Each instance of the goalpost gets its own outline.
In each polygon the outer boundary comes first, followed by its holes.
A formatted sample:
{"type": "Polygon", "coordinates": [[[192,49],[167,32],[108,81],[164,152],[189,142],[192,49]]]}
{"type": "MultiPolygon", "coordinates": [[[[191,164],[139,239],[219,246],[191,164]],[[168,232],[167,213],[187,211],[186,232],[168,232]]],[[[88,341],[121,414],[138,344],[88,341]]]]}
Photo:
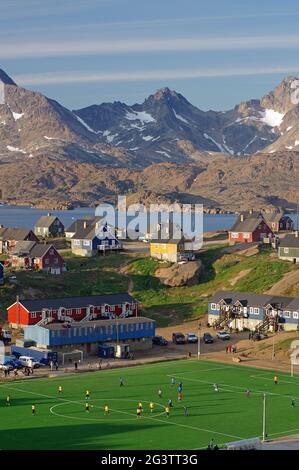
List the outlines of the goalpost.
{"type": "Polygon", "coordinates": [[[66,352],[62,353],[62,364],[64,367],[65,363],[65,358],[66,356],[70,356],[74,354],[78,354],[79,352],[80,356],[80,360],[83,361],[83,351],[81,350],[72,350],[74,351],[66,352]]]}

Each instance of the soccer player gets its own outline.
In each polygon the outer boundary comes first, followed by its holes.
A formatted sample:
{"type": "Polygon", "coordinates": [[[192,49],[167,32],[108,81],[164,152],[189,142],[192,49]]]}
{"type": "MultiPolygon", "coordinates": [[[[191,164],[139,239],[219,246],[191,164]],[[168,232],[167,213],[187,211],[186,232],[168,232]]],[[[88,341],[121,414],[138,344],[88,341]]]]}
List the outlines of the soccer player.
{"type": "Polygon", "coordinates": [[[31,407],[32,413],[32,415],[35,415],[36,413],[36,408],[34,403],[31,407]]]}
{"type": "Polygon", "coordinates": [[[182,393],[180,390],[178,393],[178,401],[181,401],[182,399],[182,393]]]}
{"type": "Polygon", "coordinates": [[[168,402],[168,406],[171,408],[173,406],[172,399],[169,399],[168,402]]]}
{"type": "Polygon", "coordinates": [[[182,392],[182,385],[183,384],[179,383],[178,388],[178,392],[182,392]]]}
{"type": "Polygon", "coordinates": [[[121,377],[119,379],[120,386],[124,386],[124,379],[125,378],[121,377]]]}
{"type": "Polygon", "coordinates": [[[175,386],[176,381],[174,377],[172,377],[171,382],[172,387],[174,384],[175,386]]]}
{"type": "Polygon", "coordinates": [[[275,375],[273,379],[274,380],[274,384],[277,385],[278,383],[278,377],[275,375]]]}
{"type": "Polygon", "coordinates": [[[142,409],[140,410],[142,411],[143,410],[143,406],[141,401],[139,401],[138,404],[138,408],[142,409]]]}
{"type": "Polygon", "coordinates": [[[219,389],[218,384],[215,383],[213,386],[215,392],[219,392],[219,389]]]}
{"type": "Polygon", "coordinates": [[[88,402],[86,402],[85,405],[85,410],[88,414],[90,410],[90,406],[88,402]]]}
{"type": "Polygon", "coordinates": [[[86,390],[85,396],[86,400],[89,400],[90,396],[90,391],[88,390],[86,390]]]}
{"type": "Polygon", "coordinates": [[[11,395],[7,395],[6,400],[6,405],[9,406],[11,405],[10,396],[11,395]]]}
{"type": "Polygon", "coordinates": [[[104,405],[104,415],[108,415],[109,413],[109,407],[106,403],[106,405],[104,405]]]}
{"type": "Polygon", "coordinates": [[[188,415],[188,411],[186,406],[184,406],[184,416],[187,417],[188,415]]]}
{"type": "Polygon", "coordinates": [[[163,393],[161,387],[158,391],[158,394],[159,398],[162,398],[163,393]]]}
{"type": "Polygon", "coordinates": [[[169,406],[166,406],[165,408],[165,412],[168,419],[169,418],[170,410],[169,406]]]}
{"type": "Polygon", "coordinates": [[[153,414],[154,408],[155,406],[153,402],[150,402],[149,406],[151,414],[152,412],[153,414]]]}
{"type": "Polygon", "coordinates": [[[59,386],[58,389],[58,393],[61,394],[62,394],[63,391],[62,386],[59,386]]]}
{"type": "Polygon", "coordinates": [[[142,409],[138,407],[137,408],[136,412],[137,414],[137,418],[140,418],[142,413],[142,409]]]}
{"type": "Polygon", "coordinates": [[[249,399],[251,392],[249,389],[246,389],[245,394],[249,399]]]}
{"type": "Polygon", "coordinates": [[[291,404],[292,408],[295,408],[296,403],[296,399],[294,398],[291,399],[291,404]]]}

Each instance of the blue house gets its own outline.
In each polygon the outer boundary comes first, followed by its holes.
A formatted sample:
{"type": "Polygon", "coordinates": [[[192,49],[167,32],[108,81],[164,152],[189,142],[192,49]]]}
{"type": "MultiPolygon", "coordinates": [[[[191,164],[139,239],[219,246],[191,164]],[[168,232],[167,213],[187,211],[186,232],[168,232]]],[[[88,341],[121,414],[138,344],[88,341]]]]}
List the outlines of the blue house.
{"type": "Polygon", "coordinates": [[[231,327],[240,330],[246,329],[264,332],[268,330],[276,331],[279,327],[285,330],[297,330],[299,326],[299,297],[276,296],[264,294],[224,291],[218,291],[209,299],[208,306],[208,322],[216,328],[222,328],[231,327]]]}
{"type": "Polygon", "coordinates": [[[71,239],[71,243],[72,253],[81,256],[89,257],[94,256],[100,252],[120,250],[122,246],[119,240],[115,236],[113,228],[106,226],[102,227],[97,224],[92,226],[86,221],[84,221],[83,225],[79,227],[78,231],[73,235],[71,239]]]}
{"type": "Polygon", "coordinates": [[[49,349],[59,352],[71,351],[77,349],[88,355],[97,354],[99,346],[107,343],[124,343],[129,344],[131,350],[138,349],[148,349],[152,347],[152,338],[155,334],[156,325],[155,321],[145,317],[132,317],[107,320],[93,320],[67,323],[52,323],[37,325],[32,325],[24,327],[24,339],[34,341],[38,347],[49,349]]]}
{"type": "Polygon", "coordinates": [[[3,285],[4,283],[4,268],[2,263],[0,263],[0,285],[3,285]]]}

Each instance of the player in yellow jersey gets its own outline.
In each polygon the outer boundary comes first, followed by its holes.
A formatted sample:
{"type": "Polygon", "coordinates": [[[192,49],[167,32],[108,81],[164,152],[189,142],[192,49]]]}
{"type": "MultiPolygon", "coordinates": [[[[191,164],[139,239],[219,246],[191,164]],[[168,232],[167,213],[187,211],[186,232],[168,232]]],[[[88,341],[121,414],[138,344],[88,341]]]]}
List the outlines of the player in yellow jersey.
{"type": "Polygon", "coordinates": [[[58,393],[61,394],[62,394],[63,391],[62,386],[59,386],[58,389],[58,393]]]}
{"type": "Polygon", "coordinates": [[[138,407],[136,411],[137,417],[138,418],[140,418],[142,413],[142,409],[138,407]]]}
{"type": "Polygon", "coordinates": [[[166,406],[165,408],[165,412],[168,419],[169,417],[170,411],[170,407],[168,406],[166,406]]]}
{"type": "Polygon", "coordinates": [[[109,408],[110,407],[106,404],[105,406],[104,404],[104,415],[108,415],[110,411],[109,408]]]}
{"type": "Polygon", "coordinates": [[[149,406],[151,414],[154,410],[155,406],[153,402],[150,402],[149,406]]]}
{"type": "Polygon", "coordinates": [[[36,411],[36,408],[34,404],[31,406],[32,414],[33,415],[35,415],[36,411]]]}

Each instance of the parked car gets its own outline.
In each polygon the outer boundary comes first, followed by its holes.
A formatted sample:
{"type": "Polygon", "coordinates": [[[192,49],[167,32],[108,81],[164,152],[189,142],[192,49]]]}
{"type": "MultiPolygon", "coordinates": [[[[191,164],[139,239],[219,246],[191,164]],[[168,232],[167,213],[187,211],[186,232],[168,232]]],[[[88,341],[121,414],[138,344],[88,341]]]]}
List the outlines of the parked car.
{"type": "Polygon", "coordinates": [[[221,331],[217,333],[217,337],[222,340],[224,341],[225,340],[230,340],[230,334],[226,331],[221,331]]]}
{"type": "Polygon", "coordinates": [[[187,343],[193,344],[191,343],[197,343],[198,341],[198,336],[196,334],[192,333],[188,333],[186,336],[187,343]]]}
{"type": "Polygon", "coordinates": [[[186,339],[184,335],[185,334],[183,334],[179,332],[180,333],[173,333],[172,335],[172,339],[173,343],[178,344],[184,344],[186,343],[186,339]]]}
{"type": "Polygon", "coordinates": [[[17,369],[21,369],[23,366],[21,362],[16,357],[12,356],[9,356],[5,357],[5,360],[10,363],[13,367],[13,368],[17,369]]]}
{"type": "Polygon", "coordinates": [[[164,337],[160,336],[154,336],[152,339],[152,343],[155,345],[159,345],[164,346],[168,345],[168,342],[164,337]]]}
{"type": "Polygon", "coordinates": [[[19,360],[24,367],[27,367],[38,368],[42,366],[42,364],[37,361],[32,357],[28,356],[21,356],[20,355],[19,360]]]}
{"type": "Polygon", "coordinates": [[[4,361],[0,363],[0,369],[3,370],[13,370],[14,368],[12,364],[11,365],[10,361],[4,360],[4,361]]]}
{"type": "Polygon", "coordinates": [[[208,332],[206,332],[205,334],[204,332],[203,339],[204,343],[206,344],[210,344],[214,342],[214,339],[212,335],[208,332]]]}

